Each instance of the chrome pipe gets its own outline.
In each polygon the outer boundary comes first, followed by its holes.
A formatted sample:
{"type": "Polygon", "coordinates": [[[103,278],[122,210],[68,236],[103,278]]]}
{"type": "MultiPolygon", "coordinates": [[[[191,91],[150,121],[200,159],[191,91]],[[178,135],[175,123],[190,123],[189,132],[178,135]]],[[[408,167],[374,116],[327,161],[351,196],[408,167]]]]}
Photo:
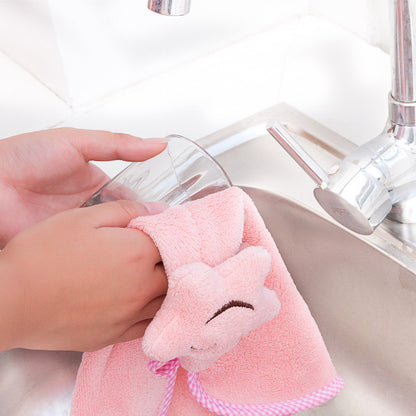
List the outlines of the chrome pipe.
{"type": "Polygon", "coordinates": [[[415,87],[416,83],[416,74],[415,70],[416,64],[416,45],[413,41],[416,21],[416,0],[395,0],[390,2],[393,8],[391,12],[393,19],[393,29],[391,57],[392,61],[392,96],[395,100],[403,102],[416,102],[416,91],[415,87]]]}
{"type": "Polygon", "coordinates": [[[190,10],[190,0],[148,0],[148,8],[153,11],[160,14],[170,16],[180,16],[188,14],[190,10]]]}
{"type": "Polygon", "coordinates": [[[416,44],[415,40],[416,28],[416,0],[390,0],[391,10],[391,46],[392,84],[391,93],[389,99],[390,120],[393,124],[406,125],[416,125],[416,44]]]}

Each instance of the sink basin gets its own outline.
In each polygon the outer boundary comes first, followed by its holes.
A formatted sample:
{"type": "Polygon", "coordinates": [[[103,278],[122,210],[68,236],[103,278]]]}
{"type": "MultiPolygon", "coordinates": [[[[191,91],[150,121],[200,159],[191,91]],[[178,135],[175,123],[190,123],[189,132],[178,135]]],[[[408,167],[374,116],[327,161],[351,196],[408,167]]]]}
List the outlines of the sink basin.
{"type": "Polygon", "coordinates": [[[312,415],[407,416],[416,415],[416,359],[414,346],[416,341],[416,279],[413,273],[370,245],[300,205],[269,192],[253,188],[245,188],[255,202],[282,255],[299,291],[308,305],[319,327],[338,372],[345,380],[345,389],[334,399],[323,406],[303,413],[312,415]]]}
{"type": "MultiPolygon", "coordinates": [[[[338,225],[322,211],[312,195],[313,183],[265,131],[265,125],[270,118],[277,117],[295,134],[305,149],[324,166],[328,167],[353,149],[355,145],[285,105],[278,105],[204,138],[198,140],[222,165],[235,185],[242,186],[255,202],[285,261],[299,290],[309,307],[320,329],[339,374],[345,379],[345,389],[333,400],[319,407],[302,413],[306,415],[339,416],[415,416],[416,409],[416,256],[413,248],[406,245],[390,234],[385,227],[379,227],[372,236],[358,236],[338,225]]],[[[14,350],[0,354],[0,416],[69,416],[71,395],[80,358],[79,353],[14,350]]]]}

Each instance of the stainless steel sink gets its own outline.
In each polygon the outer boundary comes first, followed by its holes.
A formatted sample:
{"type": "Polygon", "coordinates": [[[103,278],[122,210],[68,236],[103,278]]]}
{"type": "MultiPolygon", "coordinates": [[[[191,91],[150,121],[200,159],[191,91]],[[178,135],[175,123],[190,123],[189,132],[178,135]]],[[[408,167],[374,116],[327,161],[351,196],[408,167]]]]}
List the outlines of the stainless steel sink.
{"type": "Polygon", "coordinates": [[[338,371],[346,381],[345,390],[323,407],[304,413],[309,415],[405,416],[416,415],[416,360],[414,344],[416,340],[416,279],[413,273],[378,250],[300,205],[272,193],[254,188],[247,188],[248,193],[254,200],[275,240],[299,291],[304,298],[317,322],[338,371]]]}
{"type": "MultiPolygon", "coordinates": [[[[301,294],[304,298],[319,326],[339,374],[345,379],[346,387],[335,399],[320,407],[301,413],[306,415],[339,416],[415,416],[416,412],[416,258],[414,249],[400,242],[381,225],[372,236],[358,236],[334,223],[312,198],[313,183],[265,131],[265,125],[270,118],[279,118],[296,135],[303,146],[324,166],[328,167],[353,149],[354,145],[331,131],[284,105],[278,105],[204,138],[199,141],[224,167],[234,184],[244,187],[256,204],[269,228],[301,294]]],[[[67,416],[80,354],[65,352],[41,352],[17,350],[0,354],[0,416],[67,416]]]]}

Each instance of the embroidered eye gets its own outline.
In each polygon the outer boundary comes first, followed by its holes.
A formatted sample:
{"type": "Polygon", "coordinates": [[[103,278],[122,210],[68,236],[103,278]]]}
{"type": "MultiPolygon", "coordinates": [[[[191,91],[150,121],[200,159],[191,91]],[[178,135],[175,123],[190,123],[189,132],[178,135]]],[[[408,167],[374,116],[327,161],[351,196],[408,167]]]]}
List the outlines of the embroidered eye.
{"type": "Polygon", "coordinates": [[[204,324],[207,324],[212,320],[227,310],[234,307],[242,307],[254,310],[254,308],[251,304],[241,301],[236,300],[232,300],[223,306],[214,313],[214,315],[204,324]]]}

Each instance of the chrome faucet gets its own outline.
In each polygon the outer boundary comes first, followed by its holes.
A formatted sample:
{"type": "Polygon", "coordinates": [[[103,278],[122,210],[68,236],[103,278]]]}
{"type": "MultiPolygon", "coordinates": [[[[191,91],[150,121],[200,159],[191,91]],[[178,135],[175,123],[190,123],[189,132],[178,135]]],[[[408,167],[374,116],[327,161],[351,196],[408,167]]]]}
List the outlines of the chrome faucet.
{"type": "Polygon", "coordinates": [[[387,216],[392,220],[402,223],[416,223],[416,41],[416,0],[390,0],[392,16],[391,56],[392,66],[392,87],[389,97],[389,118],[383,133],[356,149],[340,163],[325,171],[310,157],[291,134],[276,120],[271,121],[267,128],[269,132],[313,179],[318,186],[314,191],[315,197],[322,207],[336,220],[353,231],[363,234],[371,234],[375,229],[387,216]]]}
{"type": "Polygon", "coordinates": [[[185,15],[189,13],[190,7],[190,0],[148,0],[148,8],[153,11],[163,15],[172,16],[180,16],[185,15]]]}

